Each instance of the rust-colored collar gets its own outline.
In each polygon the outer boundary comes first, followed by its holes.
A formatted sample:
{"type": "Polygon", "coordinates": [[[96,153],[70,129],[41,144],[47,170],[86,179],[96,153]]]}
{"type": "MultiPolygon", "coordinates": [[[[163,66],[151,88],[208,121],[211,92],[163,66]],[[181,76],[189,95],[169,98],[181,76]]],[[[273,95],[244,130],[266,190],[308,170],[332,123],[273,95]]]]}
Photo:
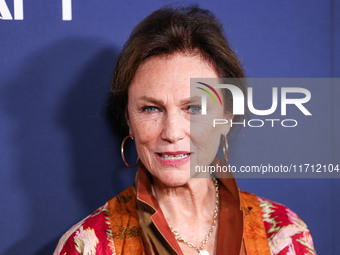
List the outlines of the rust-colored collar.
{"type": "MultiPolygon", "coordinates": [[[[139,222],[142,230],[143,238],[143,243],[146,254],[183,254],[177,242],[168,225],[161,209],[155,197],[153,196],[151,187],[152,183],[151,176],[143,166],[140,166],[137,173],[135,183],[135,191],[137,199],[137,209],[139,217],[139,222]]],[[[220,208],[218,228],[217,254],[239,255],[241,250],[243,231],[243,211],[241,210],[240,195],[239,189],[235,180],[231,174],[229,178],[219,179],[220,191],[220,208]]],[[[218,158],[216,163],[223,164],[218,158]]]]}

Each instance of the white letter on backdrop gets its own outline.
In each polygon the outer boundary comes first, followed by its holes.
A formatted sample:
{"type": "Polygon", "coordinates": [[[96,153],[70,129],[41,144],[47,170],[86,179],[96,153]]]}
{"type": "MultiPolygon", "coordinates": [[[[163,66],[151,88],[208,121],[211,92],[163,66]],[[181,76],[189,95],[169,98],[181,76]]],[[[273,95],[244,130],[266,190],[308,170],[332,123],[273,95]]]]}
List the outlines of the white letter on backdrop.
{"type": "Polygon", "coordinates": [[[22,20],[24,19],[23,4],[23,0],[14,0],[14,19],[17,20],[22,20]]]}
{"type": "Polygon", "coordinates": [[[64,20],[68,21],[72,20],[72,0],[62,0],[62,20],[64,20]]]}
{"type": "Polygon", "coordinates": [[[0,19],[5,20],[11,20],[13,19],[11,14],[5,1],[6,0],[0,0],[0,19]]]}

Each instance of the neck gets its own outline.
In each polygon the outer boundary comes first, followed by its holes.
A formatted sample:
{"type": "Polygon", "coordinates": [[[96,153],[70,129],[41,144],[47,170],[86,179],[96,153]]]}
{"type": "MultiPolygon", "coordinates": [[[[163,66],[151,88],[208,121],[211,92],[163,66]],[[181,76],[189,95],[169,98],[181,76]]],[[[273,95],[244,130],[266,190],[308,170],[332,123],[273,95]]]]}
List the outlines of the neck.
{"type": "Polygon", "coordinates": [[[178,222],[180,222],[187,218],[205,220],[211,220],[215,206],[216,196],[215,185],[212,179],[204,178],[189,179],[191,180],[183,186],[175,187],[169,187],[154,179],[153,190],[155,196],[166,218],[171,225],[176,226],[178,222]]]}

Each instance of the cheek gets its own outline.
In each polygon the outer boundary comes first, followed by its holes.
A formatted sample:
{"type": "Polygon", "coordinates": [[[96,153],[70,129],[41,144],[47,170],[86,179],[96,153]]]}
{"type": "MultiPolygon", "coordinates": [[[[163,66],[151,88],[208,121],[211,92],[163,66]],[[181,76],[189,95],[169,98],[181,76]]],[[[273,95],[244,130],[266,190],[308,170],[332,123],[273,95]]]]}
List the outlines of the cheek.
{"type": "Polygon", "coordinates": [[[212,153],[216,152],[220,143],[221,137],[223,131],[227,125],[216,125],[214,128],[213,124],[214,119],[225,119],[224,115],[222,111],[215,111],[217,112],[210,111],[210,114],[203,116],[199,115],[194,120],[192,117],[191,126],[191,135],[192,143],[197,149],[205,154],[205,155],[210,157],[212,153]]]}
{"type": "Polygon", "coordinates": [[[213,127],[213,126],[209,124],[210,125],[201,125],[200,128],[195,128],[193,132],[192,130],[191,137],[192,143],[194,146],[199,148],[199,150],[207,152],[216,147],[217,149],[220,140],[221,134],[221,128],[219,127],[213,127]]]}
{"type": "Polygon", "coordinates": [[[154,141],[159,135],[160,125],[159,120],[155,119],[154,119],[135,118],[131,123],[133,134],[138,142],[142,144],[148,143],[154,141]]]}
{"type": "Polygon", "coordinates": [[[221,128],[217,127],[214,127],[210,126],[205,129],[205,133],[204,133],[201,146],[205,146],[208,148],[213,148],[217,147],[221,136],[221,128]]]}
{"type": "Polygon", "coordinates": [[[197,140],[208,140],[215,136],[220,136],[225,125],[218,125],[216,124],[214,128],[214,120],[217,119],[224,119],[224,117],[221,113],[221,115],[214,114],[214,115],[210,114],[211,115],[201,115],[194,117],[196,118],[191,118],[190,129],[192,139],[197,140]]]}

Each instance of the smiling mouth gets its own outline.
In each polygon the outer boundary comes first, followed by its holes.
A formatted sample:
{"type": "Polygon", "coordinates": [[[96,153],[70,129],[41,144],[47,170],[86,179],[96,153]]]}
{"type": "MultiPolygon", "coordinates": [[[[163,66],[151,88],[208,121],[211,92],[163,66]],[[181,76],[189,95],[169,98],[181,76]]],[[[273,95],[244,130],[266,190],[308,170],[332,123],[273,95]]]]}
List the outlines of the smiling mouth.
{"type": "Polygon", "coordinates": [[[160,157],[166,160],[174,160],[183,159],[189,157],[191,153],[174,154],[167,154],[157,153],[160,157]]]}

